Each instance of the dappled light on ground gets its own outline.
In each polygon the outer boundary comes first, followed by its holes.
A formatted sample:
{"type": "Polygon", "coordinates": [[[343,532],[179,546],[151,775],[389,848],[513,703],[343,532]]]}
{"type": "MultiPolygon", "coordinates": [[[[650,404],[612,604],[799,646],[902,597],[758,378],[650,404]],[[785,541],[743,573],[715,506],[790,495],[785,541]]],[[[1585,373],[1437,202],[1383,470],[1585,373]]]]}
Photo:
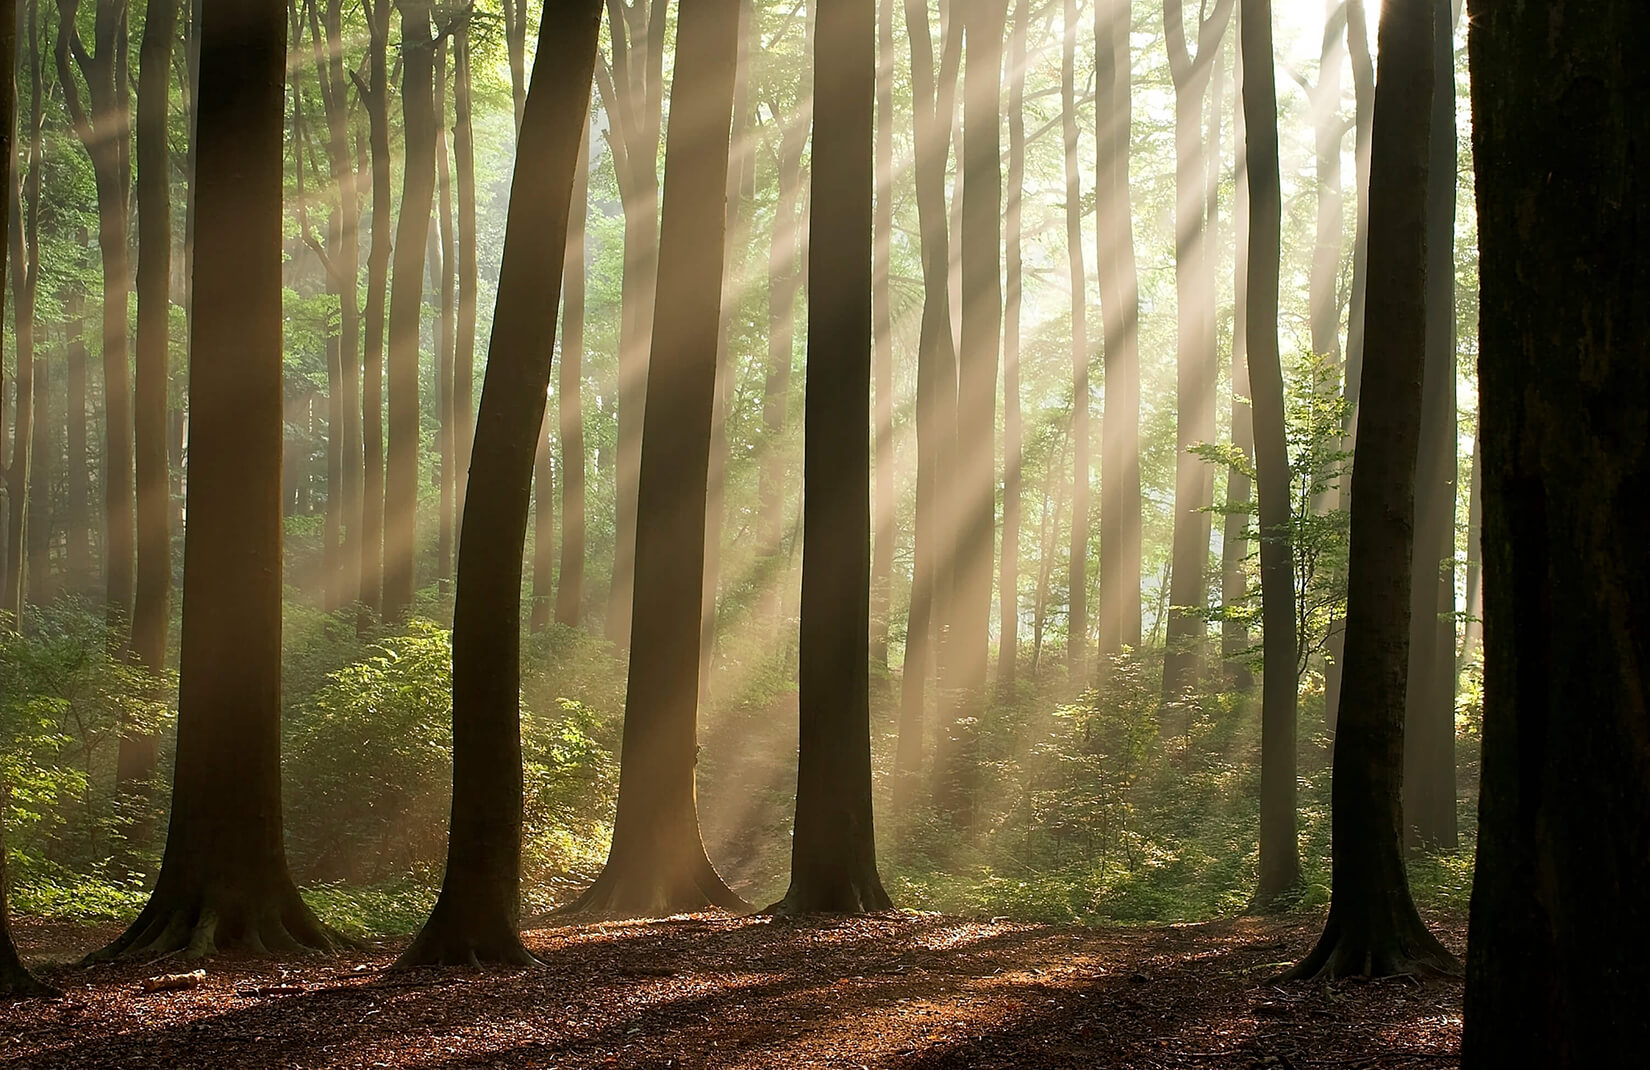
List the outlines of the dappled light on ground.
{"type": "MultiPolygon", "coordinates": [[[[1283,965],[1307,951],[1320,923],[1316,916],[1129,929],[1058,927],[915,914],[798,922],[716,915],[579,927],[530,928],[525,943],[547,966],[541,970],[384,970],[402,941],[351,954],[284,966],[255,960],[212,961],[199,988],[143,995],[143,978],[188,967],[176,960],[90,968],[47,966],[41,973],[68,993],[61,1001],[0,1006],[0,1063],[34,1067],[440,1068],[483,1067],[1183,1067],[1454,1067],[1459,1049],[1461,988],[1458,980],[1317,986],[1273,984],[1283,965]]],[[[99,930],[25,920],[19,940],[31,960],[67,961],[106,936],[99,930]]],[[[1432,918],[1453,950],[1461,950],[1462,925],[1432,918]]]]}

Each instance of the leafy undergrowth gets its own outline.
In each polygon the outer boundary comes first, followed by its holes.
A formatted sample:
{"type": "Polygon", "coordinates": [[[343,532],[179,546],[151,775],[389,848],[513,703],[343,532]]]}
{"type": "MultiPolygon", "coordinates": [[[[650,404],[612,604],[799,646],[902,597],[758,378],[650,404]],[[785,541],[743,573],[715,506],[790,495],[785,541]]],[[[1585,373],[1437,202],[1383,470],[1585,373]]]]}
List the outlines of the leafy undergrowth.
{"type": "MultiPolygon", "coordinates": [[[[720,915],[532,930],[526,938],[546,969],[384,972],[401,940],[347,955],[280,965],[261,960],[213,960],[199,988],[143,994],[143,978],[193,966],[176,962],[86,968],[50,964],[41,971],[68,994],[59,1001],[0,1005],[0,1061],[40,1068],[131,1066],[275,1068],[644,1067],[1199,1067],[1352,1066],[1377,1070],[1458,1065],[1461,987],[1457,980],[1283,986],[1272,981],[1282,965],[1307,951],[1322,922],[1316,915],[1121,929],[1061,927],[906,913],[854,919],[794,922],[720,915]]],[[[113,935],[114,929],[24,918],[18,932],[27,959],[66,961],[113,935]]],[[[1446,943],[1461,951],[1464,925],[1434,918],[1446,943]]]]}

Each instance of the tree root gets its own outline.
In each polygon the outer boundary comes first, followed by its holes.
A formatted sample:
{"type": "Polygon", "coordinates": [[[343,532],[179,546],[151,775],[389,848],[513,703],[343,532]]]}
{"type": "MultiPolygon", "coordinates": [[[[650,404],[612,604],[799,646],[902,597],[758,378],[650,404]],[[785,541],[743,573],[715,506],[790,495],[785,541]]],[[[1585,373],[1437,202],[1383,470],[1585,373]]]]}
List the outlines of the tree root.
{"type": "Polygon", "coordinates": [[[202,894],[188,897],[156,896],[122,936],[106,947],[87,955],[82,964],[148,959],[180,952],[188,960],[229,953],[240,953],[268,957],[300,956],[361,947],[361,943],[320,922],[293,890],[287,895],[276,893],[252,902],[202,894]]]}
{"type": "Polygon", "coordinates": [[[0,1000],[32,998],[46,998],[53,999],[62,997],[62,992],[54,987],[40,980],[20,964],[8,964],[0,969],[0,1000]]]}
{"type": "Polygon", "coordinates": [[[1353,934],[1337,919],[1332,918],[1313,951],[1279,978],[1283,981],[1332,980],[1351,978],[1368,978],[1461,976],[1462,965],[1418,920],[1371,927],[1382,931],[1353,934]]]}
{"type": "Polygon", "coordinates": [[[757,913],[783,918],[793,918],[824,915],[841,916],[885,913],[893,910],[892,901],[874,875],[872,879],[848,880],[833,883],[829,888],[793,881],[785,896],[757,913]]]}
{"type": "Polygon", "coordinates": [[[591,886],[575,900],[553,912],[555,916],[593,920],[618,920],[661,917],[719,909],[736,914],[750,914],[754,907],[731,890],[707,859],[692,874],[673,880],[659,871],[641,867],[609,864],[591,886]]]}

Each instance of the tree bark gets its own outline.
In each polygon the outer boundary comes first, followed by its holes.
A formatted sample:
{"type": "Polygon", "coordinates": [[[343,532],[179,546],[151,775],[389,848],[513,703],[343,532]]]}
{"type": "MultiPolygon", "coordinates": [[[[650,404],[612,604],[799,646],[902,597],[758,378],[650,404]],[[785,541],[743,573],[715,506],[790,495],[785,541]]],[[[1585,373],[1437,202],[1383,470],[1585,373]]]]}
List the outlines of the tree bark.
{"type": "MultiPolygon", "coordinates": [[[[1244,692],[1253,686],[1253,674],[1243,657],[1249,649],[1251,639],[1247,625],[1233,610],[1248,598],[1248,532],[1253,488],[1249,471],[1234,465],[1227,470],[1227,496],[1222,549],[1222,601],[1227,613],[1222,624],[1222,652],[1226,682],[1244,692]]],[[[1234,300],[1230,370],[1231,380],[1230,434],[1232,443],[1253,466],[1254,442],[1246,344],[1247,318],[1247,276],[1250,238],[1248,168],[1236,167],[1233,192],[1234,300]]],[[[1242,47],[1234,49],[1234,94],[1238,101],[1234,113],[1234,144],[1241,147],[1247,144],[1242,105],[1242,47]]]]}
{"type": "Polygon", "coordinates": [[[1570,1068],[1632,1065],[1650,1037],[1642,996],[1650,987],[1650,919],[1642,907],[1650,866],[1645,825],[1650,809],[1650,749],[1643,681],[1650,654],[1650,565],[1645,556],[1650,449],[1644,414],[1649,403],[1650,221],[1644,163],[1650,144],[1650,72],[1639,54],[1650,33],[1650,8],[1621,0],[1567,0],[1532,16],[1515,8],[1473,0],[1468,5],[1481,279],[1479,387],[1483,457],[1484,724],[1478,848],[1469,926],[1463,1066],[1471,1070],[1515,1064],[1570,1068]]]}
{"type": "Polygon", "coordinates": [[[895,452],[893,422],[893,329],[891,285],[894,89],[894,55],[893,16],[896,0],[877,0],[875,141],[874,146],[875,190],[872,282],[874,429],[875,436],[870,607],[870,645],[872,660],[882,674],[887,672],[894,551],[898,534],[895,504],[895,452]]]}
{"type": "Polygon", "coordinates": [[[657,916],[718,906],[736,910],[746,905],[726,885],[707,858],[698,827],[695,793],[697,680],[704,554],[705,507],[723,254],[723,218],[739,20],[739,0],[710,0],[684,8],[678,27],[659,252],[657,303],[637,499],[649,522],[637,527],[635,609],[622,746],[621,780],[611,851],[601,876],[567,909],[576,914],[613,917],[657,916]]]}
{"type": "Polygon", "coordinates": [[[372,203],[367,288],[363,314],[365,333],[362,370],[362,445],[363,466],[359,628],[366,629],[382,608],[385,505],[383,435],[385,302],[391,256],[391,153],[389,139],[389,76],[387,56],[391,0],[363,0],[369,25],[368,78],[354,77],[368,111],[372,203]]]}
{"type": "Polygon", "coordinates": [[[433,913],[396,965],[536,964],[519,939],[523,788],[519,714],[520,596],[529,499],[537,440],[542,435],[555,338],[555,316],[545,314],[543,294],[560,288],[574,176],[588,108],[600,17],[599,0],[544,4],[538,55],[521,125],[494,319],[477,425],[475,470],[465,502],[467,537],[460,542],[453,636],[454,734],[453,804],[446,873],[433,913]]]}
{"type": "Polygon", "coordinates": [[[1089,503],[1091,469],[1090,446],[1090,373],[1091,355],[1088,343],[1086,277],[1083,249],[1081,183],[1078,116],[1075,95],[1075,56],[1078,15],[1076,0],[1065,0],[1062,40],[1061,105],[1065,192],[1064,216],[1070,292],[1070,357],[1072,370],[1073,406],[1071,421],[1072,461],[1072,524],[1068,558],[1068,665],[1071,682],[1083,680],[1087,672],[1088,640],[1088,562],[1091,531],[1089,503]]]}
{"type": "MultiPolygon", "coordinates": [[[[15,233],[21,244],[14,246],[13,296],[18,368],[30,363],[33,377],[31,406],[32,426],[26,508],[31,521],[26,525],[27,555],[26,595],[30,602],[42,606],[56,595],[50,557],[52,529],[51,496],[54,471],[49,364],[33,359],[37,335],[36,312],[41,252],[39,222],[42,186],[44,92],[39,20],[39,0],[28,0],[26,15],[28,78],[30,97],[26,126],[28,170],[20,185],[20,203],[13,208],[19,215],[15,233]]],[[[4,905],[0,903],[0,920],[5,916],[4,905]]],[[[13,466],[19,451],[13,449],[13,466]]]]}
{"type": "Polygon", "coordinates": [[[871,462],[866,430],[871,419],[873,187],[873,99],[876,82],[875,0],[848,0],[820,5],[814,56],[815,113],[812,219],[829,222],[810,235],[808,365],[805,420],[804,531],[799,688],[799,759],[790,888],[773,910],[782,915],[862,913],[892,908],[876,868],[873,819],[868,665],[871,522],[865,478],[871,462]]]}
{"type": "Polygon", "coordinates": [[[1243,105],[1250,202],[1250,234],[1247,282],[1246,351],[1251,388],[1259,509],[1263,633],[1262,757],[1260,874],[1251,909],[1269,910],[1300,880],[1296,814],[1296,623],[1293,556],[1291,545],[1291,498],[1278,335],[1278,302],[1281,232],[1281,204],[1270,0],[1243,0],[1239,35],[1244,61],[1243,105]]]}
{"type": "Polygon", "coordinates": [[[180,950],[192,957],[231,951],[284,954],[341,946],[343,939],[320,924],[299,896],[287,870],[282,837],[280,762],[282,357],[281,317],[283,102],[286,65],[286,7],[277,0],[207,0],[202,27],[195,296],[199,300],[191,346],[191,449],[185,583],[190,594],[184,614],[177,750],[171,819],[161,870],[149,903],[123,935],[92,958],[148,958],[180,950]]]}
{"type": "Polygon", "coordinates": [[[1372,149],[1368,361],[1363,374],[1362,444],[1355,459],[1349,554],[1345,686],[1334,751],[1332,884],[1330,914],[1317,948],[1290,972],[1294,978],[1397,975],[1458,970],[1454,957],[1425,928],[1410,897],[1401,840],[1406,678],[1410,669],[1410,600],[1416,494],[1416,462],[1427,329],[1429,144],[1435,84],[1432,56],[1435,15],[1447,19],[1450,0],[1385,0],[1379,33],[1380,68],[1372,149]]]}
{"type": "Polygon", "coordinates": [[[1017,666],[1019,615],[1018,589],[1022,503],[1023,423],[1020,398],[1021,313],[1023,282],[1022,251],[1022,203],[1024,195],[1025,140],[1023,111],[1026,58],[1026,22],[1028,17],[1025,0],[1016,0],[1008,63],[1010,78],[1008,101],[1009,159],[1007,167],[1008,187],[1005,215],[1005,289],[1002,347],[1004,412],[1001,542],[999,584],[1000,611],[997,686],[1006,695],[1014,686],[1017,666]]]}
{"type": "Polygon", "coordinates": [[[585,544],[585,454],[582,414],[582,366],[584,346],[586,228],[589,143],[589,131],[586,127],[575,174],[563,278],[564,328],[558,395],[558,437],[561,453],[561,500],[562,510],[559,578],[556,592],[555,615],[557,622],[572,627],[578,626],[582,609],[585,544]]]}
{"type": "Polygon", "coordinates": [[[67,317],[65,362],[67,403],[66,438],[66,496],[64,526],[65,531],[66,587],[74,595],[89,596],[97,582],[91,542],[90,519],[90,477],[87,366],[87,355],[83,337],[83,300],[76,288],[63,297],[67,317]]]}
{"type": "MultiPolygon", "coordinates": [[[[5,233],[13,269],[12,281],[16,343],[13,439],[10,464],[0,464],[7,504],[4,555],[0,562],[0,613],[10,614],[13,627],[20,627],[25,592],[32,453],[34,444],[34,399],[33,290],[38,264],[26,250],[39,248],[33,234],[37,229],[39,189],[38,121],[33,122],[29,139],[28,180],[33,189],[32,204],[25,204],[22,172],[15,145],[17,36],[19,27],[15,0],[0,4],[0,149],[0,167],[3,171],[4,206],[0,206],[0,233],[5,233]]],[[[39,77],[34,78],[32,113],[39,115],[39,77]]],[[[0,985],[6,984],[5,965],[0,960],[0,985]]],[[[6,266],[0,263],[0,283],[4,282],[6,266]]],[[[0,389],[0,411],[5,403],[0,389]]],[[[30,30],[33,38],[34,21],[31,17],[30,30]]],[[[0,439],[4,421],[0,418],[0,439]]]]}
{"type": "Polygon", "coordinates": [[[434,44],[431,34],[431,0],[396,0],[401,11],[403,99],[406,148],[403,188],[397,225],[390,298],[388,348],[388,453],[385,476],[383,614],[387,621],[402,621],[410,610],[415,587],[416,532],[419,432],[419,341],[426,242],[434,198],[436,125],[433,88],[434,44]]]}
{"type": "Polygon", "coordinates": [[[1101,470],[1100,654],[1107,658],[1141,643],[1141,503],[1139,425],[1140,415],[1138,338],[1139,300],[1129,196],[1129,155],[1131,120],[1130,0],[1096,0],[1097,122],[1097,240],[1096,273],[1102,311],[1105,392],[1102,419],[1101,470]]]}
{"type": "Polygon", "coordinates": [[[456,342],[452,383],[455,447],[455,539],[462,538],[462,523],[475,430],[475,417],[473,387],[478,290],[478,255],[473,123],[471,28],[474,8],[467,8],[457,16],[451,31],[454,57],[454,131],[455,181],[458,205],[456,342]]]}
{"type": "Polygon", "coordinates": [[[456,236],[454,232],[452,177],[447,140],[446,113],[449,33],[443,27],[435,44],[434,99],[437,199],[436,203],[440,253],[439,276],[440,309],[436,342],[439,480],[437,580],[444,585],[449,581],[456,540],[457,418],[453,392],[457,323],[457,289],[456,236]]]}

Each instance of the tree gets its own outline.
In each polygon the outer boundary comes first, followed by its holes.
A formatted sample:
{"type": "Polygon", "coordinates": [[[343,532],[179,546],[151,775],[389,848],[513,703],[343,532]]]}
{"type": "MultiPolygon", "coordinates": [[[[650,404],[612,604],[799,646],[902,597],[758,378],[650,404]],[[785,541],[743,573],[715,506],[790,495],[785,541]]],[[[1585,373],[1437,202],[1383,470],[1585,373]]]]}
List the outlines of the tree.
{"type": "Polygon", "coordinates": [[[739,910],[746,904],[728,888],[707,858],[699,830],[694,789],[705,504],[723,254],[723,219],[739,19],[739,0],[710,0],[684,8],[678,26],[659,251],[658,286],[640,463],[638,509],[649,521],[637,526],[634,615],[622,747],[621,778],[612,846],[603,873],[567,910],[597,916],[654,916],[717,906],[739,910]]]}
{"type": "Polygon", "coordinates": [[[401,13],[404,132],[406,141],[402,196],[397,220],[390,294],[388,346],[388,456],[385,470],[383,612],[386,619],[399,620],[411,607],[415,585],[416,511],[419,437],[419,322],[422,305],[426,239],[434,200],[437,123],[434,98],[434,42],[431,25],[431,0],[396,0],[401,13]]]}
{"type": "MultiPolygon", "coordinates": [[[[29,168],[34,195],[32,207],[25,207],[20,180],[21,169],[14,142],[16,99],[17,18],[15,0],[0,7],[0,88],[0,167],[4,172],[4,206],[0,210],[0,220],[15,262],[13,284],[17,341],[12,462],[0,466],[7,503],[7,517],[0,568],[0,613],[10,614],[16,623],[21,615],[27,578],[25,570],[31,458],[34,439],[34,368],[32,289],[38,270],[38,246],[31,262],[24,251],[38,225],[38,121],[33,122],[29,142],[29,168]]],[[[39,114],[38,64],[34,65],[32,114],[39,114]]],[[[30,35],[34,41],[34,20],[31,8],[30,35]]],[[[0,265],[0,282],[4,281],[5,267],[0,265]]],[[[0,411],[4,392],[0,391],[0,411]]]]}
{"type": "Polygon", "coordinates": [[[456,343],[452,381],[452,405],[454,412],[455,515],[460,523],[454,538],[461,536],[464,503],[467,493],[475,426],[473,389],[478,280],[477,208],[474,152],[471,36],[474,7],[466,7],[456,15],[450,30],[454,60],[454,124],[453,139],[458,216],[456,343]]]}
{"type": "Polygon", "coordinates": [[[283,100],[286,64],[286,8],[279,0],[206,0],[203,13],[197,163],[199,185],[190,376],[190,461],[177,748],[169,833],[159,875],[149,902],[125,933],[93,958],[147,958],[178,951],[195,956],[238,950],[277,954],[339,946],[343,939],[321,924],[300,898],[287,869],[282,837],[280,762],[282,353],[281,319],[283,100]]]}
{"type": "Polygon", "coordinates": [[[1061,80],[1061,107],[1065,189],[1064,215],[1071,298],[1070,356],[1072,369],[1073,401],[1071,436],[1073,447],[1072,488],[1072,522],[1069,555],[1069,606],[1067,651],[1071,678],[1078,681],[1085,674],[1088,648],[1087,570],[1090,542],[1089,497],[1091,470],[1090,447],[1090,354],[1087,330],[1087,289],[1082,240],[1081,174],[1078,152],[1079,127],[1075,96],[1077,12],[1077,0],[1065,0],[1062,41],[1061,80]]]}
{"type": "MultiPolygon", "coordinates": [[[[176,34],[178,0],[148,0],[140,52],[137,104],[137,191],[138,213],[137,317],[134,413],[136,480],[137,573],[131,637],[132,652],[146,669],[157,675],[164,670],[170,619],[171,573],[170,470],[167,452],[167,409],[170,379],[169,339],[171,242],[170,171],[167,124],[173,40],[176,34]]],[[[122,736],[116,781],[129,787],[145,783],[155,775],[159,741],[150,733],[127,733],[122,736]]]]}
{"type": "Polygon", "coordinates": [[[891,287],[891,262],[893,226],[893,149],[895,53],[893,29],[895,0],[877,0],[875,144],[874,149],[875,188],[872,291],[875,478],[873,493],[871,586],[870,599],[871,629],[870,643],[873,662],[884,672],[888,666],[888,645],[897,518],[895,510],[894,468],[893,325],[891,287]]]}
{"type": "Polygon", "coordinates": [[[1278,296],[1281,235],[1281,204],[1270,0],[1242,0],[1239,44],[1245,61],[1242,96],[1250,211],[1246,296],[1246,354],[1251,388],[1258,499],[1263,638],[1262,757],[1260,876],[1252,907],[1264,911],[1298,882],[1300,871],[1296,818],[1296,620],[1291,525],[1290,483],[1278,334],[1278,296]]]}
{"type": "Polygon", "coordinates": [[[359,625],[364,628],[382,607],[385,509],[383,435],[383,367],[385,336],[385,302],[391,256],[391,159],[389,125],[389,71],[387,57],[391,0],[363,0],[369,31],[366,78],[352,74],[367,111],[371,177],[371,226],[367,268],[367,290],[363,310],[365,336],[362,362],[362,449],[363,463],[359,625]]]}
{"type": "Polygon", "coordinates": [[[1163,681],[1163,701],[1172,702],[1198,683],[1206,638],[1207,580],[1213,498],[1213,469],[1191,450],[1198,443],[1215,439],[1215,389],[1218,373],[1214,239],[1210,225],[1208,178],[1209,158],[1216,146],[1204,143],[1204,107],[1212,75],[1231,16],[1232,0],[1217,0],[1207,17],[1197,19],[1195,54],[1187,44],[1182,0],[1164,0],[1164,19],[1175,98],[1176,187],[1175,228],[1177,313],[1176,473],[1170,598],[1163,681]]]}
{"type": "Polygon", "coordinates": [[[1642,995],[1650,988],[1650,921],[1642,907],[1650,869],[1645,822],[1650,810],[1650,755],[1642,680],[1650,655],[1642,608],[1650,602],[1650,565],[1643,551],[1650,455],[1644,416],[1650,397],[1644,314],[1650,307],[1650,271],[1646,271],[1645,155],[1650,143],[1650,70],[1636,56],[1650,32],[1650,8],[1620,0],[1587,0],[1540,13],[1475,0],[1467,5],[1481,266],[1479,384],[1483,457],[1484,725],[1479,840],[1469,930],[1462,1065],[1472,1069],[1519,1064],[1568,1068],[1633,1064],[1650,1036],[1642,995]]]}
{"type": "Polygon", "coordinates": [[[578,626],[582,610],[585,549],[585,449],[582,410],[583,355],[587,180],[590,133],[586,126],[574,183],[563,278],[563,293],[565,322],[557,393],[562,512],[559,577],[556,592],[555,615],[558,624],[578,626]]]}
{"type": "Polygon", "coordinates": [[[894,805],[901,811],[913,802],[924,757],[925,690],[930,673],[943,661],[952,585],[951,475],[956,439],[956,376],[948,283],[950,259],[944,188],[945,166],[962,36],[959,24],[953,19],[944,36],[937,80],[926,4],[919,0],[905,0],[905,17],[910,54],[913,107],[914,162],[924,294],[918,351],[916,421],[918,451],[913,540],[913,575],[895,761],[894,805]]]}
{"type": "Polygon", "coordinates": [[[468,534],[459,544],[453,639],[454,790],[446,872],[433,914],[396,965],[534,964],[518,934],[523,792],[519,713],[519,651],[522,566],[536,443],[543,426],[554,345],[555,318],[544,314],[543,293],[560,285],[575,174],[587,116],[600,16],[599,0],[545,4],[542,10],[538,52],[522,118],[489,355],[482,391],[464,528],[468,534]]]}
{"type": "Polygon", "coordinates": [[[117,632],[130,622],[134,593],[133,431],[127,350],[129,193],[131,185],[127,0],[96,0],[93,50],[86,50],[77,25],[80,0],[57,0],[59,16],[55,55],[58,78],[71,125],[91,161],[96,184],[99,222],[98,241],[102,261],[103,297],[101,338],[105,405],[104,480],[106,534],[103,557],[106,576],[106,618],[117,632]],[[84,77],[90,110],[84,105],[75,70],[84,77]]]}
{"type": "MultiPolygon", "coordinates": [[[[1246,464],[1228,466],[1222,549],[1222,647],[1225,680],[1247,692],[1252,685],[1252,672],[1243,657],[1250,647],[1249,629],[1242,615],[1229,611],[1248,597],[1248,581],[1245,563],[1249,556],[1247,533],[1253,486],[1250,475],[1255,457],[1246,346],[1247,273],[1249,240],[1249,200],[1247,168],[1239,167],[1233,181],[1234,293],[1230,372],[1231,379],[1230,436],[1233,447],[1244,459],[1246,464]]],[[[1234,49],[1234,89],[1238,102],[1234,116],[1234,141],[1239,147],[1247,144],[1242,105],[1242,49],[1234,49]]]]}
{"type": "Polygon", "coordinates": [[[999,585],[1000,612],[997,684],[1005,692],[1012,688],[1016,678],[1019,620],[1018,586],[1022,513],[1023,421],[1020,396],[1021,313],[1023,290],[1022,246],[1025,152],[1024,111],[1027,15],[1025,0],[1017,0],[1009,46],[1008,68],[1010,77],[1008,100],[1009,160],[1007,168],[1008,184],[1005,215],[1005,286],[1002,349],[1004,412],[1002,500],[1002,525],[999,585]]]}
{"type": "Polygon", "coordinates": [[[443,28],[435,41],[434,95],[435,137],[434,141],[437,190],[436,211],[439,255],[439,316],[436,343],[438,430],[438,503],[437,580],[444,585],[450,577],[456,533],[455,513],[457,480],[457,419],[453,395],[457,324],[457,237],[454,231],[452,172],[448,149],[446,115],[449,28],[443,28]]]}
{"type": "Polygon", "coordinates": [[[868,664],[871,523],[866,483],[872,359],[873,97],[876,83],[875,0],[853,0],[820,5],[814,52],[815,118],[812,219],[829,223],[812,231],[809,244],[809,319],[799,705],[799,760],[790,888],[773,910],[779,914],[854,913],[891,908],[876,868],[873,824],[868,664]]]}
{"type": "Polygon", "coordinates": [[[90,479],[87,371],[87,354],[83,337],[83,299],[72,287],[64,302],[68,322],[66,326],[65,381],[67,398],[66,443],[66,475],[67,493],[64,511],[66,586],[71,593],[89,595],[95,582],[95,567],[92,553],[90,525],[90,479]]]}
{"type": "Polygon", "coordinates": [[[1409,671],[1411,569],[1415,546],[1416,457],[1427,324],[1427,190],[1435,82],[1432,58],[1435,17],[1448,14],[1448,0],[1386,0],[1379,29],[1380,66],[1372,144],[1369,320],[1360,419],[1363,440],[1354,461],[1343,695],[1334,750],[1332,883],[1330,914],[1317,947],[1290,972],[1294,978],[1395,975],[1458,969],[1453,957],[1424,926],[1409,894],[1401,831],[1406,677],[1409,671]]]}
{"type": "Polygon", "coordinates": [[[1140,414],[1138,337],[1139,299],[1129,198],[1129,156],[1131,117],[1130,0],[1096,0],[1097,204],[1096,274],[1102,313],[1105,394],[1102,418],[1101,471],[1100,654],[1108,657],[1140,645],[1141,503],[1139,427],[1140,414]]]}

